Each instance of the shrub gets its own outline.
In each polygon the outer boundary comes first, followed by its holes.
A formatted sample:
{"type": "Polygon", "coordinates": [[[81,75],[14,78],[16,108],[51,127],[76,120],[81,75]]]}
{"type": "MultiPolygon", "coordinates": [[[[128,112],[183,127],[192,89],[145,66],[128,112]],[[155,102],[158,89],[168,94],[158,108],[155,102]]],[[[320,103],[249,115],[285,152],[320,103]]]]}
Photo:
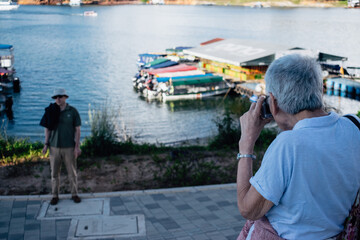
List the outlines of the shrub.
{"type": "Polygon", "coordinates": [[[241,134],[239,121],[239,117],[249,110],[251,103],[248,98],[244,97],[236,97],[229,102],[225,106],[225,112],[222,116],[217,118],[214,120],[218,130],[218,133],[209,144],[209,147],[213,149],[231,148],[232,149],[236,148],[241,134]]]}
{"type": "Polygon", "coordinates": [[[214,138],[209,144],[209,148],[215,149],[228,148],[232,148],[236,147],[236,145],[239,139],[240,133],[240,127],[239,122],[235,122],[235,121],[231,116],[229,112],[226,112],[223,117],[222,119],[218,117],[215,121],[218,131],[218,133],[214,138]]]}
{"type": "Polygon", "coordinates": [[[91,136],[85,138],[83,143],[81,147],[83,152],[84,156],[107,156],[112,154],[116,152],[117,146],[121,139],[128,140],[128,137],[124,128],[121,131],[118,126],[118,122],[120,111],[115,109],[111,107],[109,102],[105,101],[105,103],[98,108],[100,109],[91,109],[91,106],[89,106],[89,120],[91,127],[91,136]]]}
{"type": "Polygon", "coordinates": [[[131,137],[127,134],[126,127],[119,122],[120,116],[120,110],[110,107],[110,103],[107,101],[97,109],[93,109],[89,108],[89,120],[91,127],[91,136],[85,138],[81,146],[84,157],[90,157],[97,156],[97,157],[114,155],[117,154],[144,154],[160,152],[169,149],[165,147],[158,147],[153,144],[137,144],[132,141],[131,137]]]}
{"type": "Polygon", "coordinates": [[[6,131],[4,125],[0,128],[0,152],[1,160],[0,164],[8,165],[11,164],[13,165],[18,163],[20,161],[28,160],[36,157],[40,157],[43,146],[42,143],[38,142],[33,143],[26,139],[19,139],[12,137],[7,136],[6,131]]]}

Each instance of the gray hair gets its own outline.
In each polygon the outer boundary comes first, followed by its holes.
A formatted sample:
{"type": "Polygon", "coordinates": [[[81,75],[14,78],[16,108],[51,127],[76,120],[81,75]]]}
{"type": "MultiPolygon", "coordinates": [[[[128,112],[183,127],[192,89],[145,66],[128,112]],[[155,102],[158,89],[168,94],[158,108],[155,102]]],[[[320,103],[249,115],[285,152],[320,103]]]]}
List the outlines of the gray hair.
{"type": "Polygon", "coordinates": [[[289,114],[296,114],[304,110],[315,110],[323,107],[323,92],[322,73],[320,65],[316,60],[307,56],[296,54],[290,54],[282,57],[274,61],[269,67],[265,75],[266,87],[266,91],[267,93],[271,92],[277,100],[279,108],[289,114]]]}

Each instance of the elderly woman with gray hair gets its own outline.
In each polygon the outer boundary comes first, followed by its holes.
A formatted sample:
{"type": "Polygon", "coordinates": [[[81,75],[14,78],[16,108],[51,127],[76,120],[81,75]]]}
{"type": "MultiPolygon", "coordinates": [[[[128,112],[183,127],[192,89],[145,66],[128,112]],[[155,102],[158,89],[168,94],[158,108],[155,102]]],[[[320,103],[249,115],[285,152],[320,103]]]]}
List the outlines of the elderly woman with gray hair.
{"type": "Polygon", "coordinates": [[[279,58],[272,63],[266,73],[265,79],[268,96],[267,100],[274,120],[282,131],[271,144],[265,154],[260,168],[253,177],[252,161],[256,158],[253,154],[255,142],[264,126],[272,120],[261,117],[261,108],[266,97],[262,97],[240,118],[241,128],[241,137],[239,143],[237,186],[238,207],[242,215],[248,220],[240,234],[238,239],[327,239],[335,236],[343,230],[343,224],[353,203],[360,185],[360,132],[356,125],[347,118],[341,117],[335,112],[327,113],[324,109],[322,96],[323,92],[321,69],[318,63],[312,58],[296,54],[292,54],[279,58]]]}

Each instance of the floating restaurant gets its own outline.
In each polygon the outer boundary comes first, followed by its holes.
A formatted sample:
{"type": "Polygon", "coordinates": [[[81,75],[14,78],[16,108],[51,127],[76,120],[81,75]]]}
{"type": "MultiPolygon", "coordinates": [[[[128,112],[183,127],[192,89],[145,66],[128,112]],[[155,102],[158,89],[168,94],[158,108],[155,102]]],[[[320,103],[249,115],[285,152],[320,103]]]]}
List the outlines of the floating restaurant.
{"type": "MultiPolygon", "coordinates": [[[[275,59],[288,54],[296,53],[308,55],[317,59],[321,64],[329,67],[334,66],[333,62],[345,62],[347,58],[317,51],[309,50],[299,47],[279,45],[247,40],[235,39],[225,39],[217,38],[203,43],[198,47],[184,50],[184,53],[197,57],[199,60],[199,67],[223,76],[231,82],[235,84],[235,91],[240,94],[250,95],[263,93],[264,89],[264,76],[268,67],[275,59]]],[[[329,72],[323,66],[324,74],[328,75],[329,72]]]]}
{"type": "MultiPolygon", "coordinates": [[[[326,53],[294,46],[287,46],[254,41],[250,40],[216,38],[202,43],[196,48],[186,47],[179,47],[171,49],[166,49],[166,53],[147,54],[140,54],[138,62],[139,72],[133,77],[134,87],[149,100],[156,99],[164,101],[186,99],[195,99],[229,93],[231,88],[238,94],[245,95],[249,97],[265,93],[265,86],[264,77],[267,69],[274,60],[282,56],[296,53],[309,56],[315,58],[321,64],[324,79],[330,79],[341,76],[354,77],[343,68],[343,64],[348,58],[326,53]]],[[[352,79],[348,81],[341,81],[343,92],[346,91],[346,94],[339,94],[339,96],[357,96],[356,85],[352,79]]],[[[337,87],[338,80],[330,81],[324,87],[332,88],[337,87]]],[[[339,91],[334,90],[329,92],[337,93],[339,91]]]]}

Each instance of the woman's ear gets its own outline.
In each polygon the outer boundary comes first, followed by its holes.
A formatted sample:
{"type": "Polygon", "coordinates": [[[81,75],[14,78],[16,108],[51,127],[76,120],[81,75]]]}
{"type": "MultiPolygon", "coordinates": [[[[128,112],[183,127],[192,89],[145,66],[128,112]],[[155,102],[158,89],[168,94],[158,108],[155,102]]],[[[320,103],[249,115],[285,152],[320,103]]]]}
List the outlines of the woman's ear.
{"type": "Polygon", "coordinates": [[[270,109],[271,112],[273,116],[274,115],[278,114],[279,110],[279,108],[277,104],[277,100],[276,99],[270,91],[269,95],[270,97],[269,101],[270,109]]]}

